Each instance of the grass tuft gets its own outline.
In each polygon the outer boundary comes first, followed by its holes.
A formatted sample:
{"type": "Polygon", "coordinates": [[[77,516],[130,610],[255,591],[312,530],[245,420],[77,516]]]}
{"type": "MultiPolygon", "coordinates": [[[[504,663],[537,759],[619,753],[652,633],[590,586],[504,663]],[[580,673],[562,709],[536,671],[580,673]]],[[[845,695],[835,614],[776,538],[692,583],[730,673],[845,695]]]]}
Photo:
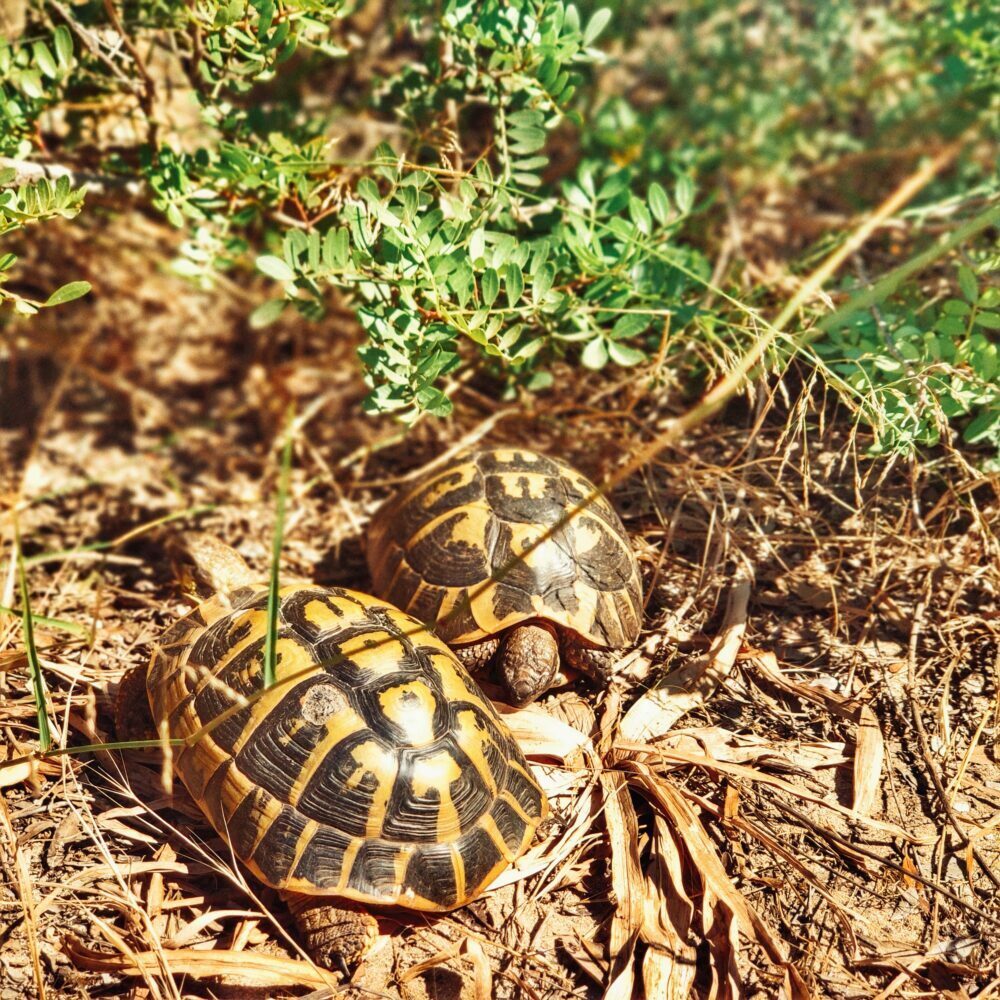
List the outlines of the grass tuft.
{"type": "Polygon", "coordinates": [[[265,689],[272,687],[276,680],[276,654],[280,558],[282,549],[292,457],[293,427],[292,413],[289,413],[278,484],[276,503],[276,510],[272,540],[272,556],[270,569],[267,614],[267,631],[264,650],[263,683],[265,689]]]}
{"type": "Polygon", "coordinates": [[[18,574],[22,611],[23,635],[37,713],[39,736],[39,746],[42,752],[48,751],[52,744],[51,732],[47,715],[45,685],[34,637],[34,619],[31,611],[30,600],[19,532],[15,529],[15,542],[18,574]]]}

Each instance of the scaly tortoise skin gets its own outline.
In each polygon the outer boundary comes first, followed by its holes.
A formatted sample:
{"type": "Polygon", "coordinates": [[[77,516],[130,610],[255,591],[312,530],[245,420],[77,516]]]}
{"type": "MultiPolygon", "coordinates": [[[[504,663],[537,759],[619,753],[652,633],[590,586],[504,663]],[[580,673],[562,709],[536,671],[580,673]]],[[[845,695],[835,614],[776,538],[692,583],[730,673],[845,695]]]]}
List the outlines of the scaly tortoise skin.
{"type": "Polygon", "coordinates": [[[425,911],[448,911],[470,901],[525,850],[547,810],[547,802],[507,727],[446,645],[415,620],[385,602],[351,590],[298,583],[280,589],[276,684],[261,695],[268,592],[233,551],[205,535],[189,539],[198,569],[220,591],[166,631],[148,669],[146,687],[153,717],[162,735],[187,738],[216,721],[196,742],[174,753],[174,769],[212,824],[252,874],[284,894],[315,960],[334,968],[359,960],[375,940],[376,923],[363,907],[390,905],[425,911]]]}
{"type": "Polygon", "coordinates": [[[375,592],[434,628],[475,674],[496,660],[514,704],[527,703],[553,685],[561,659],[600,682],[606,681],[617,651],[635,643],[642,621],[642,591],[637,561],[619,517],[603,495],[565,521],[597,488],[565,462],[518,447],[497,447],[464,454],[388,500],[372,517],[367,552],[375,592]],[[527,547],[548,532],[549,536],[519,560],[527,547]]]}

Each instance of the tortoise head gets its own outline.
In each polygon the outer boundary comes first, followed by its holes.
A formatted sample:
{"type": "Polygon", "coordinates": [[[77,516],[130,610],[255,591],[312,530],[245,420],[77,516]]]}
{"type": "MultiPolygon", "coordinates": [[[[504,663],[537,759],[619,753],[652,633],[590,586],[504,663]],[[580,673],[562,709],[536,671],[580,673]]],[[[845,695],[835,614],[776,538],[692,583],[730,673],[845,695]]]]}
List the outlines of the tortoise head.
{"type": "Polygon", "coordinates": [[[203,597],[213,594],[225,594],[259,582],[239,553],[213,535],[202,532],[187,532],[173,537],[168,544],[168,551],[176,573],[183,589],[203,597]]]}
{"type": "Polygon", "coordinates": [[[506,687],[515,705],[524,705],[538,697],[552,685],[560,666],[559,644],[553,627],[545,623],[531,622],[516,626],[508,631],[504,638],[500,661],[501,670],[506,687]]]}

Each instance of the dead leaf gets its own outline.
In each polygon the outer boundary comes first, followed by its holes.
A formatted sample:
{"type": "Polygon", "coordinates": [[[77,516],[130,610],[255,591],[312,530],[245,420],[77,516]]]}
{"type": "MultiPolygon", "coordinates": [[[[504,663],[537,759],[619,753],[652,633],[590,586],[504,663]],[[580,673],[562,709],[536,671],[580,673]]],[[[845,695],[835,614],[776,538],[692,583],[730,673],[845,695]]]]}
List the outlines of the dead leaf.
{"type": "Polygon", "coordinates": [[[517,710],[497,702],[496,706],[524,754],[532,759],[545,758],[560,760],[570,766],[579,766],[584,760],[584,751],[594,751],[591,739],[577,728],[551,716],[540,707],[532,705],[517,710]]]}
{"type": "Polygon", "coordinates": [[[701,882],[703,890],[701,902],[702,931],[713,954],[713,974],[723,978],[726,987],[721,994],[716,983],[715,996],[739,996],[738,980],[733,949],[739,946],[738,934],[743,933],[757,942],[775,965],[782,969],[785,977],[784,996],[792,1000],[809,1000],[811,993],[788,957],[784,945],[776,934],[732,883],[712,842],[693,808],[680,793],[667,782],[660,780],[646,764],[626,758],[618,763],[621,768],[630,772],[630,782],[647,797],[674,829],[689,861],[689,868],[701,882]]]}
{"type": "Polygon", "coordinates": [[[10,761],[0,760],[0,788],[10,787],[25,782],[35,782],[39,776],[55,776],[61,773],[62,765],[57,761],[52,759],[31,757],[27,759],[10,761]]]}
{"type": "Polygon", "coordinates": [[[860,816],[869,816],[879,803],[882,767],[885,753],[884,742],[878,720],[872,708],[867,704],[861,707],[857,728],[857,735],[853,774],[853,809],[860,816]]]}
{"type": "Polygon", "coordinates": [[[651,857],[646,873],[641,938],[648,946],[641,966],[645,1000],[688,1000],[697,974],[697,952],[690,935],[695,906],[687,895],[683,878],[683,860],[671,828],[661,815],[654,814],[650,849],[651,857]]]}
{"type": "Polygon", "coordinates": [[[746,628],[747,608],[751,590],[751,580],[742,578],[735,583],[729,593],[725,618],[720,632],[705,655],[668,674],[634,703],[622,719],[619,729],[620,739],[636,742],[654,739],[669,731],[680,718],[705,703],[732,671],[746,628]]]}
{"type": "Polygon", "coordinates": [[[856,722],[859,718],[859,709],[852,704],[850,700],[822,686],[795,681],[785,676],[779,665],[775,654],[770,651],[758,650],[743,658],[748,671],[782,691],[814,704],[820,705],[840,717],[856,722]]]}
{"type": "Polygon", "coordinates": [[[605,994],[606,1000],[632,1000],[634,985],[634,951],[643,922],[644,888],[638,854],[638,824],[625,776],[615,771],[605,771],[600,776],[600,784],[604,798],[604,812],[611,852],[611,880],[617,904],[612,917],[609,948],[610,968],[605,994]]]}

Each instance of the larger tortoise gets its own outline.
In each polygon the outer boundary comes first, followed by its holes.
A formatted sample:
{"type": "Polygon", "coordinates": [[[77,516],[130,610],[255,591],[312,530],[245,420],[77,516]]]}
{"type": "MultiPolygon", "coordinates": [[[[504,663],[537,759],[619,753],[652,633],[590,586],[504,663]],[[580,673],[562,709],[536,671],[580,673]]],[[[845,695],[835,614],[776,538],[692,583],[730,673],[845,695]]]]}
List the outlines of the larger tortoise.
{"type": "Polygon", "coordinates": [[[499,447],[465,453],[388,500],[372,517],[367,552],[375,592],[434,628],[475,674],[496,660],[513,703],[527,703],[552,685],[562,659],[601,683],[606,680],[616,652],[636,642],[642,622],[642,591],[637,561],[618,515],[592,483],[565,462],[523,448],[499,447]]]}
{"type": "MultiPolygon", "coordinates": [[[[367,907],[389,905],[424,911],[448,911],[473,899],[527,847],[548,806],[510,732],[447,646],[411,617],[383,601],[349,590],[298,583],[281,588],[278,614],[276,684],[263,690],[262,668],[267,625],[267,586],[254,578],[240,556],[208,535],[191,535],[184,546],[200,577],[216,594],[166,631],[148,666],[144,689],[160,734],[189,741],[174,753],[173,766],[195,801],[246,868],[286,898],[315,960],[334,969],[361,958],[374,940],[376,924],[367,907]]],[[[118,718],[128,722],[128,691],[136,682],[124,684],[118,718]]]]}

